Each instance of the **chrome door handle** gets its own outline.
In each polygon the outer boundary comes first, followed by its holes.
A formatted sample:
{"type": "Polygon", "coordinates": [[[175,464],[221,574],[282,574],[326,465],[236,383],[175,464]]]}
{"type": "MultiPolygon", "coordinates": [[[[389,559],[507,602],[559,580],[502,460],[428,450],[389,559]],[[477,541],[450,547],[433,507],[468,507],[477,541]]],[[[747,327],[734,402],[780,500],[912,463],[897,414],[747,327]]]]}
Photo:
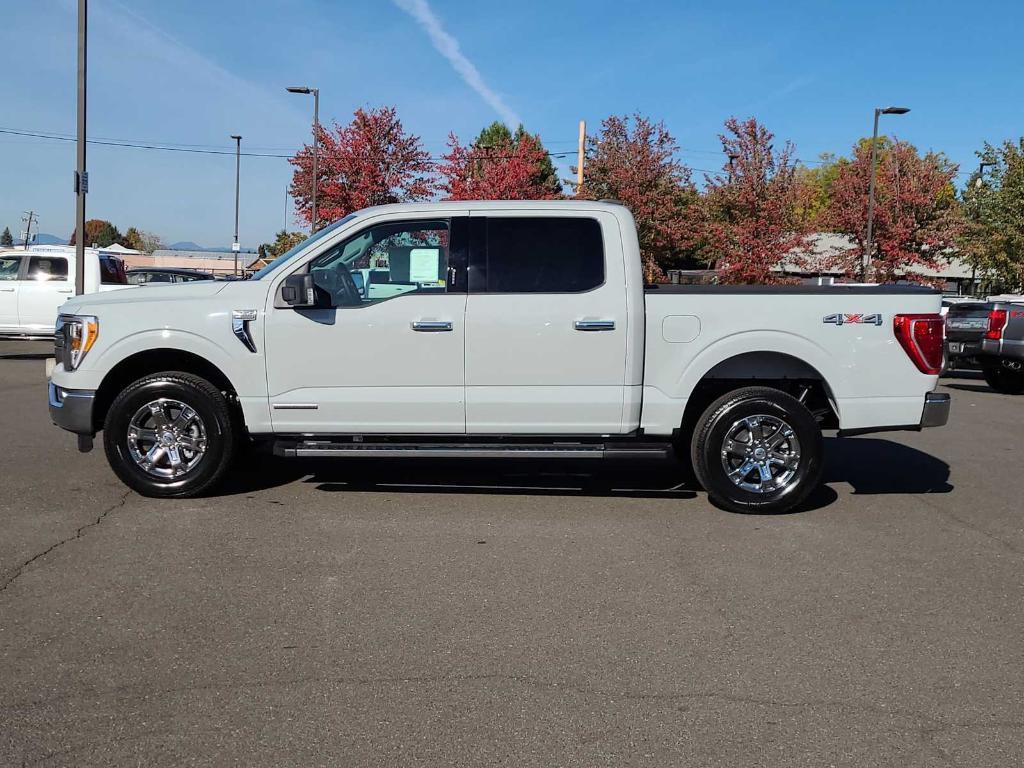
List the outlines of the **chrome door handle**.
{"type": "Polygon", "coordinates": [[[15,288],[0,288],[0,292],[14,292],[15,288]]]}
{"type": "Polygon", "coordinates": [[[573,323],[576,331],[610,331],[615,329],[615,320],[578,320],[573,323]]]}
{"type": "Polygon", "coordinates": [[[57,292],[60,293],[72,293],[74,289],[58,289],[57,292]]]}
{"type": "Polygon", "coordinates": [[[419,320],[411,323],[411,327],[413,331],[424,332],[446,332],[454,330],[452,321],[437,321],[419,320]]]}

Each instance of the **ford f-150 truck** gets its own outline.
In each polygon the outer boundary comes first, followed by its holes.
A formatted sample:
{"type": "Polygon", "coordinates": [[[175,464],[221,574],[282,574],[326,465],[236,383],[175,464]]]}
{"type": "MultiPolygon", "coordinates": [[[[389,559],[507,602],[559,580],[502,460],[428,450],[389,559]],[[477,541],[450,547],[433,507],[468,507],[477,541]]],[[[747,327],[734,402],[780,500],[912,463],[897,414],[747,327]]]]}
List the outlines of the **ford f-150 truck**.
{"type": "Polygon", "coordinates": [[[916,286],[644,286],[635,222],[626,207],[612,202],[486,202],[391,204],[348,215],[278,258],[246,281],[193,283],[74,298],[62,307],[56,334],[56,364],[48,383],[53,422],[77,434],[83,451],[101,429],[108,461],[123,482],[146,496],[192,496],[218,482],[243,443],[263,441],[279,456],[579,459],[663,459],[678,453],[692,460],[695,477],[720,505],[736,511],[782,511],[800,503],[821,480],[824,428],[841,434],[944,425],[948,416],[949,395],[933,392],[941,364],[943,336],[939,293],[916,286]]]}
{"type": "Polygon", "coordinates": [[[1024,301],[964,302],[951,307],[946,319],[948,367],[955,368],[969,361],[979,365],[987,382],[995,391],[1006,394],[1024,394],[1024,301]]]}

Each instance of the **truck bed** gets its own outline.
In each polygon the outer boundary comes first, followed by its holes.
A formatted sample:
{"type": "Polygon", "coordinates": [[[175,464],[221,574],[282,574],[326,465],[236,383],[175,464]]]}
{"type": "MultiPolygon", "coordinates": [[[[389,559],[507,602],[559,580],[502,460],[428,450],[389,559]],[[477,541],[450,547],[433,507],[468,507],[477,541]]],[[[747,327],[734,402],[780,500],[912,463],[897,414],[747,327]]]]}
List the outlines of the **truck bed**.
{"type": "Polygon", "coordinates": [[[718,378],[733,380],[820,379],[842,430],[867,430],[886,426],[919,424],[924,405],[924,394],[934,388],[938,377],[920,372],[894,335],[894,317],[899,314],[938,315],[941,295],[934,289],[916,285],[784,286],[740,285],[656,285],[645,288],[645,349],[641,425],[648,433],[659,433],[679,423],[688,396],[703,380],[718,378]]]}

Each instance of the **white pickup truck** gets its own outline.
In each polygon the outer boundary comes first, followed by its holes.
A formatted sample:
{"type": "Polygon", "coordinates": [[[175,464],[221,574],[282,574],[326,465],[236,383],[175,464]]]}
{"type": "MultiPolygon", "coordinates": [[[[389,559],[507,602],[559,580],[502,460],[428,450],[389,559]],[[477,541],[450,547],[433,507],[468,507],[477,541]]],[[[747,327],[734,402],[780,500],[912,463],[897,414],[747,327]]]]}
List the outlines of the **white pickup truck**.
{"type": "Polygon", "coordinates": [[[943,336],[939,293],[916,286],[644,286],[635,223],[627,208],[611,202],[489,202],[396,204],[367,209],[338,220],[243,282],[202,282],[78,297],[63,305],[56,335],[56,363],[49,382],[50,413],[55,424],[78,434],[83,451],[101,429],[110,465],[125,483],[146,496],[189,496],[203,493],[222,477],[238,449],[252,440],[271,444],[276,455],[298,457],[473,457],[529,459],[691,459],[696,478],[720,505],[736,511],[783,511],[801,502],[820,481],[823,462],[821,429],[840,429],[840,434],[940,426],[948,418],[949,396],[933,392],[941,364],[943,336]]]}
{"type": "MultiPolygon", "coordinates": [[[[54,332],[56,318],[60,307],[74,293],[76,273],[74,249],[63,246],[34,246],[29,249],[0,249],[0,339],[28,339],[49,338],[54,332]]],[[[87,293],[123,289],[127,287],[126,271],[122,258],[88,247],[85,251],[85,289],[87,293]]]]}

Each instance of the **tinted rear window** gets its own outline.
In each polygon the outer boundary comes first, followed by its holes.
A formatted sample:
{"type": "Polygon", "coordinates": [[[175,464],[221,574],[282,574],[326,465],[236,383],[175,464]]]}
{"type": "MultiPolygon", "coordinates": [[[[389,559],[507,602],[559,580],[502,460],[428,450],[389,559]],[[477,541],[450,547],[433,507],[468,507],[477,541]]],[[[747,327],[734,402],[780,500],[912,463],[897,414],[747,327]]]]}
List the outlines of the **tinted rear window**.
{"type": "Polygon", "coordinates": [[[546,217],[487,218],[486,291],[501,293],[565,293],[591,290],[604,282],[604,252],[599,223],[595,219],[546,217]]]}
{"type": "Polygon", "coordinates": [[[103,255],[99,257],[101,284],[117,284],[122,285],[127,283],[126,273],[123,262],[120,258],[103,255]]]}

